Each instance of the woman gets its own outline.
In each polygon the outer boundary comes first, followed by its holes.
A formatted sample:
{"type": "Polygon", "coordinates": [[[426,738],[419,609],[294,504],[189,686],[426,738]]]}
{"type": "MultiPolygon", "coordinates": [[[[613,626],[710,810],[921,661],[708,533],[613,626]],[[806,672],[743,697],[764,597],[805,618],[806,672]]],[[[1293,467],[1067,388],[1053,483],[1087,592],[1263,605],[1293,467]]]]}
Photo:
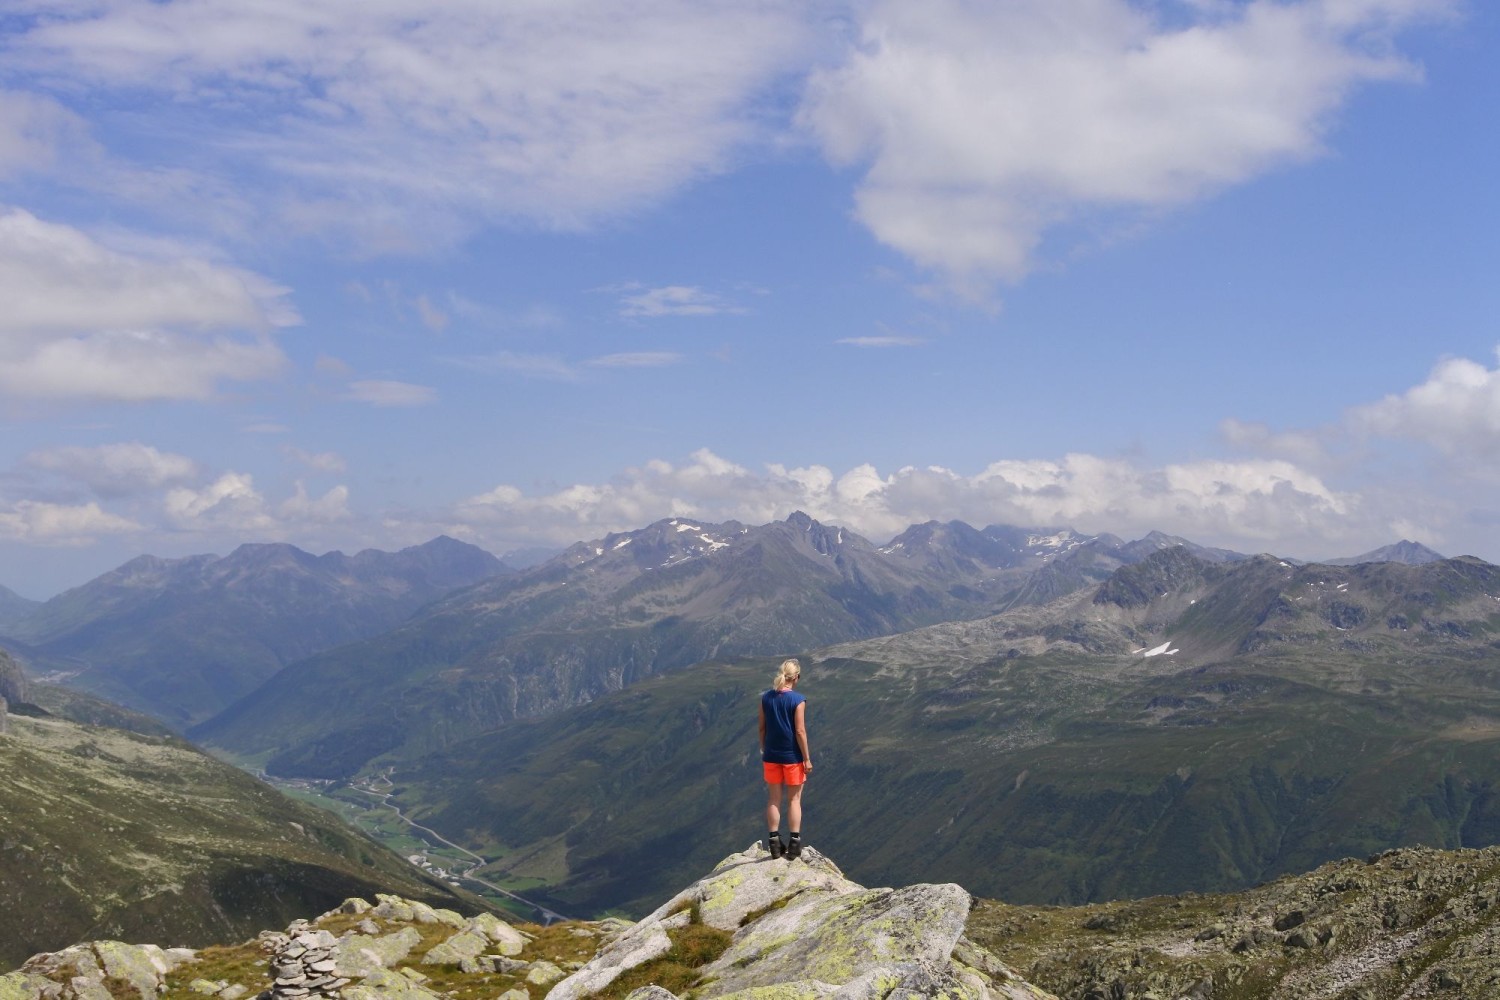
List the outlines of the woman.
{"type": "Polygon", "coordinates": [[[770,689],[761,696],[759,727],[764,776],[768,790],[766,817],[769,831],[768,846],[773,859],[784,856],[795,860],[801,854],[801,796],[805,782],[813,767],[806,733],[806,699],[794,690],[800,679],[800,663],[795,659],[787,659],[781,665],[770,689]],[[779,835],[783,793],[789,794],[787,813],[790,841],[784,845],[779,835]]]}

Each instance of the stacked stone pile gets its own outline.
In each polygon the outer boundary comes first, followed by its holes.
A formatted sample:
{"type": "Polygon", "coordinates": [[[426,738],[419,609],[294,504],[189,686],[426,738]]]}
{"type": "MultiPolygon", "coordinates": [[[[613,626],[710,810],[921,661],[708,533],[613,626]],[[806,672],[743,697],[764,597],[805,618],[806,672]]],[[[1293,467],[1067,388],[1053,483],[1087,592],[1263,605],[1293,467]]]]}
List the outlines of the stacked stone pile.
{"type": "Polygon", "coordinates": [[[305,1000],[336,995],[350,980],[337,974],[335,953],[339,940],[326,930],[316,929],[306,920],[299,920],[290,925],[285,933],[267,935],[262,939],[261,950],[269,956],[273,988],[260,994],[257,1000],[305,1000]]]}

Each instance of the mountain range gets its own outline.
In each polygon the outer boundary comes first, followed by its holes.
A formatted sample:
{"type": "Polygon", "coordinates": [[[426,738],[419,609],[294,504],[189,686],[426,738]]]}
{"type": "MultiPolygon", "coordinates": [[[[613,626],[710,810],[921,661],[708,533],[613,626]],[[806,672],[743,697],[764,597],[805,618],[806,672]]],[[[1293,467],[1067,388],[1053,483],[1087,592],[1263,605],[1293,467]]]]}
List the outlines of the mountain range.
{"type": "MultiPolygon", "coordinates": [[[[567,709],[658,674],[679,670],[711,658],[764,655],[895,633],[938,622],[976,618],[1072,592],[1180,540],[1154,535],[1130,544],[1112,536],[1086,536],[1064,529],[972,528],[959,522],[915,526],[883,547],[799,513],[767,525],[709,524],[677,517],[577,545],[545,564],[484,582],[437,603],[392,632],[308,658],[190,732],[207,745],[262,763],[273,775],[345,778],[376,758],[427,752],[510,723],[567,709]]],[[[1194,549],[1206,560],[1244,558],[1215,550],[1194,549]]]]}
{"type": "Polygon", "coordinates": [[[0,626],[0,642],[27,661],[30,669],[152,715],[180,730],[214,715],[288,665],[320,651],[389,630],[429,602],[469,584],[507,572],[503,563],[477,547],[444,537],[393,553],[367,549],[351,557],[335,551],[318,557],[287,544],[246,544],[226,556],[204,555],[175,559],[142,556],[59,596],[0,626]]]}
{"type": "MultiPolygon", "coordinates": [[[[1337,858],[1411,844],[1456,847],[1500,842],[1500,568],[1469,557],[1425,564],[1295,565],[1272,557],[1213,563],[1173,547],[1121,568],[1100,584],[1044,605],[821,648],[808,657],[804,680],[818,771],[807,797],[808,829],[865,881],[891,885],[914,877],[964,880],[974,891],[1019,902],[1073,903],[1170,892],[1237,889],[1337,858]]],[[[738,815],[749,832],[760,824],[754,708],[776,661],[723,656],[541,718],[517,721],[429,756],[394,765],[402,807],[435,828],[465,832],[469,845],[497,861],[489,877],[545,880],[540,899],[568,912],[635,910],[714,852],[697,831],[738,815]]]]}

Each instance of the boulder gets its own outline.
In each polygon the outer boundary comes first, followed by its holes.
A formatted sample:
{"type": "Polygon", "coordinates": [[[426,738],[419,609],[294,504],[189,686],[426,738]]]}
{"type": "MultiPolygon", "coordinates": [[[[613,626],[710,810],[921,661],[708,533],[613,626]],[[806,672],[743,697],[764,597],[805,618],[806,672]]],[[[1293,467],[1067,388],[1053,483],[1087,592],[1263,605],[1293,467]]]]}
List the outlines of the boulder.
{"type": "Polygon", "coordinates": [[[528,939],[525,935],[506,922],[490,914],[480,914],[469,921],[468,926],[483,934],[496,945],[495,949],[503,955],[513,957],[522,951],[528,939]]]}
{"type": "Polygon", "coordinates": [[[423,964],[439,964],[458,965],[475,959],[489,947],[490,941],[486,935],[474,929],[466,929],[450,936],[430,949],[421,960],[423,964]]]}
{"type": "Polygon", "coordinates": [[[52,981],[38,974],[22,971],[0,975],[0,1000],[36,1000],[47,986],[55,986],[52,981]]]}
{"type": "Polygon", "coordinates": [[[344,988],[342,992],[343,1000],[438,1000],[438,995],[409,976],[378,968],[372,970],[361,982],[344,988]]]}
{"type": "Polygon", "coordinates": [[[421,941],[421,934],[413,927],[405,927],[399,931],[380,936],[353,934],[347,935],[339,941],[334,950],[334,957],[339,974],[346,976],[363,976],[377,968],[388,968],[407,958],[411,952],[421,941]]]}
{"type": "MultiPolygon", "coordinates": [[[[546,1000],[580,1000],[604,987],[625,971],[665,954],[672,947],[669,932],[695,919],[733,934],[729,947],[719,958],[702,968],[700,982],[691,991],[695,997],[743,1000],[892,1000],[943,995],[955,1000],[998,998],[1056,999],[1027,983],[990,953],[963,937],[971,899],[958,885],[918,885],[895,889],[867,889],[845,878],[834,863],[809,847],[798,861],[772,860],[760,844],[723,860],[714,870],[609,942],[590,962],[551,989],[546,1000]]],[[[659,988],[657,993],[634,992],[635,1000],[666,1000],[673,995],[659,988]]]]}
{"type": "Polygon", "coordinates": [[[544,987],[552,985],[565,977],[564,971],[552,962],[544,960],[540,960],[530,964],[529,968],[525,977],[525,981],[533,985],[544,987]]]}

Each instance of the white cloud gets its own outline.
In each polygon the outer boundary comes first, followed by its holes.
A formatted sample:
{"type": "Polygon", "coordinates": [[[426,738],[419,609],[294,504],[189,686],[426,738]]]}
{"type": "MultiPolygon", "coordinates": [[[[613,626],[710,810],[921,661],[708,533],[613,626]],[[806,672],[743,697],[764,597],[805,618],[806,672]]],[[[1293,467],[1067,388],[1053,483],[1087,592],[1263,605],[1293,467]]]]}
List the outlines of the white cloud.
{"type": "Polygon", "coordinates": [[[32,501],[20,501],[0,508],[0,538],[38,544],[69,545],[88,545],[101,536],[124,534],[143,530],[142,526],[128,519],[106,512],[96,503],[69,505],[32,501]]]}
{"type": "Polygon", "coordinates": [[[294,446],[287,445],[282,449],[287,455],[308,468],[319,472],[332,473],[340,473],[346,471],[347,463],[341,456],[334,452],[308,452],[294,446]]]}
{"type": "Polygon", "coordinates": [[[884,475],[868,464],[838,474],[822,465],[791,468],[774,463],[758,474],[703,449],[679,467],[659,460],[626,470],[606,483],[580,483],[539,496],[507,484],[458,504],[441,527],[479,538],[532,538],[560,544],[636,527],[672,515],[760,524],[802,510],[823,521],[843,525],[880,542],[913,524],[932,519],[1033,526],[1068,525],[1087,531],[1137,536],[1157,528],[1206,542],[1258,550],[1273,545],[1323,553],[1343,539],[1385,538],[1391,520],[1358,495],[1336,491],[1315,475],[1286,461],[1194,462],[1144,468],[1123,460],[1073,454],[1057,461],[1000,461],[969,477],[941,467],[906,468],[884,475]]]}
{"type": "Polygon", "coordinates": [[[65,149],[86,140],[87,129],[83,121],[56,101],[39,95],[0,89],[0,179],[51,168],[65,149]]]}
{"type": "Polygon", "coordinates": [[[295,484],[295,493],[278,507],[278,515],[283,521],[305,528],[311,525],[332,525],[350,520],[351,514],[348,508],[349,490],[341,484],[328,490],[322,497],[314,498],[308,495],[304,485],[300,481],[295,484]]]}
{"type": "Polygon", "coordinates": [[[206,486],[177,488],[167,492],[162,503],[166,528],[177,531],[221,535],[238,542],[251,538],[288,538],[350,519],[347,486],[334,486],[321,497],[311,498],[299,481],[292,496],[274,507],[255,487],[252,475],[227,471],[206,486]]]}
{"type": "Polygon", "coordinates": [[[1452,7],[1448,0],[1317,0],[1141,4],[1118,0],[932,0],[922,4],[877,0],[863,10],[858,41],[842,64],[814,72],[798,119],[835,163],[868,165],[856,197],[856,214],[877,238],[971,295],[984,295],[995,280],[1016,281],[1032,267],[1042,240],[1059,224],[1089,220],[1091,213],[1153,210],[1186,202],[1319,152],[1332,117],[1356,86],[1370,81],[1414,79],[1418,71],[1390,50],[1392,32],[1452,7]]]}
{"type": "Polygon", "coordinates": [[[666,316],[708,316],[728,313],[737,314],[746,312],[743,308],[726,301],[720,296],[695,286],[680,286],[675,285],[634,291],[621,297],[619,314],[626,317],[652,318],[666,316]]]}
{"type": "Polygon", "coordinates": [[[448,313],[433,304],[426,294],[422,294],[417,297],[414,303],[421,321],[426,328],[435,333],[442,333],[450,325],[451,318],[448,313]]]}
{"type": "Polygon", "coordinates": [[[595,357],[584,363],[591,367],[608,368],[662,367],[680,363],[685,359],[680,353],[663,351],[619,353],[595,357]]]}
{"type": "MultiPolygon", "coordinates": [[[[1420,441],[1445,454],[1470,460],[1481,455],[1492,460],[1500,451],[1500,365],[1493,369],[1464,357],[1441,360],[1425,381],[1403,392],[1351,410],[1345,420],[1351,430],[1360,433],[1420,441]]],[[[1479,464],[1492,469],[1492,462],[1479,464]]]]}
{"type": "Polygon", "coordinates": [[[44,82],[63,76],[78,86],[127,87],[202,113],[193,140],[199,159],[217,152],[255,162],[284,189],[289,221],[318,226],[364,225],[364,235],[395,247],[468,226],[473,215],[570,227],[627,210],[725,166],[732,152],[765,134],[755,100],[806,59],[811,39],[807,7],[787,0],[655,0],[623,6],[603,0],[461,0],[436,6],[411,0],[373,0],[355,5],[328,0],[292,4],[239,0],[122,0],[105,5],[39,0],[31,5],[41,16],[8,47],[7,70],[44,82]]]}
{"type": "Polygon", "coordinates": [[[197,464],[186,456],[162,452],[153,447],[136,442],[90,447],[61,447],[31,452],[22,462],[27,467],[54,473],[87,486],[97,496],[111,498],[135,495],[194,480],[199,475],[197,464]]]}
{"type": "Polygon", "coordinates": [[[1225,442],[1233,448],[1258,454],[1283,458],[1303,466],[1317,467],[1328,459],[1325,443],[1328,431],[1304,430],[1275,431],[1264,423],[1243,421],[1228,417],[1220,423],[1220,433],[1225,442]]]}
{"type": "Polygon", "coordinates": [[[528,377],[562,381],[576,381],[580,376],[576,367],[564,359],[554,355],[532,354],[508,351],[499,351],[487,355],[458,359],[454,362],[475,372],[490,373],[500,372],[517,374],[528,377]]]}
{"type": "Polygon", "coordinates": [[[193,257],[161,257],[112,249],[74,227],[45,222],[18,208],[0,211],[0,359],[0,391],[19,398],[71,398],[130,401],[209,398],[221,381],[263,379],[279,371],[286,361],[268,331],[297,322],[281,288],[252,273],[193,257]]]}
{"type": "Polygon", "coordinates": [[[841,338],[835,341],[836,344],[865,348],[880,348],[921,346],[927,342],[924,338],[895,335],[882,335],[880,336],[868,336],[841,338]]]}
{"type": "Polygon", "coordinates": [[[398,381],[380,380],[362,380],[351,382],[341,398],[378,407],[411,407],[427,405],[437,400],[437,391],[431,387],[398,381]]]}

